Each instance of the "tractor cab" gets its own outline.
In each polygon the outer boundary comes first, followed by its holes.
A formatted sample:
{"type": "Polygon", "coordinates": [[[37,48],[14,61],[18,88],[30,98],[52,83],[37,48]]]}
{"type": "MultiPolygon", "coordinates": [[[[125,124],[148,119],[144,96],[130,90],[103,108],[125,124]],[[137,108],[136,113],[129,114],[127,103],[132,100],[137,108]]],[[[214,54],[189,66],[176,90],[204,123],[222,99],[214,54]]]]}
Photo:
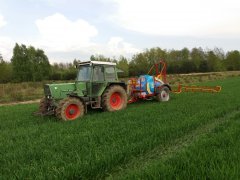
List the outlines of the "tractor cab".
{"type": "Polygon", "coordinates": [[[78,71],[76,81],[76,87],[79,94],[84,93],[81,95],[86,96],[87,96],[91,98],[95,98],[100,96],[108,85],[115,82],[118,82],[118,78],[116,68],[116,63],[109,62],[93,61],[88,61],[86,62],[82,62],[77,65],[78,71]]]}
{"type": "Polygon", "coordinates": [[[81,62],[77,65],[75,66],[79,69],[77,79],[79,81],[116,81],[118,80],[116,68],[116,63],[109,62],[93,61],[88,61],[86,62],[81,62]]]}

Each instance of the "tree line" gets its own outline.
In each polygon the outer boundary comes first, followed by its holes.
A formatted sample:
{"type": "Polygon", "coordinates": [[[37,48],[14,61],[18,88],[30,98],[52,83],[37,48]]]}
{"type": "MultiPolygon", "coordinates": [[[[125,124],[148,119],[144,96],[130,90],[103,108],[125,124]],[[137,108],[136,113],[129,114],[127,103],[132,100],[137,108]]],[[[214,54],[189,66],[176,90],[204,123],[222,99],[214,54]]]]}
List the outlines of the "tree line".
{"type": "MultiPolygon", "coordinates": [[[[222,49],[217,48],[204,50],[200,47],[191,49],[185,48],[181,50],[173,50],[175,49],[168,50],[157,47],[155,48],[147,49],[132,56],[132,58],[128,59],[123,56],[116,58],[111,58],[100,55],[92,55],[89,60],[116,62],[118,68],[125,72],[118,74],[121,77],[137,76],[141,74],[146,74],[152,65],[161,59],[165,60],[167,63],[167,72],[172,74],[177,73],[207,72],[228,71],[240,70],[240,52],[237,50],[229,51],[225,53],[222,49]]],[[[75,65],[80,62],[80,60],[74,59],[72,63],[58,63],[50,64],[48,59],[43,50],[34,48],[33,46],[29,46],[16,44],[13,50],[13,55],[10,62],[4,61],[4,60],[0,53],[0,83],[13,82],[33,81],[52,80],[71,80],[75,79],[77,71],[75,65]]]]}

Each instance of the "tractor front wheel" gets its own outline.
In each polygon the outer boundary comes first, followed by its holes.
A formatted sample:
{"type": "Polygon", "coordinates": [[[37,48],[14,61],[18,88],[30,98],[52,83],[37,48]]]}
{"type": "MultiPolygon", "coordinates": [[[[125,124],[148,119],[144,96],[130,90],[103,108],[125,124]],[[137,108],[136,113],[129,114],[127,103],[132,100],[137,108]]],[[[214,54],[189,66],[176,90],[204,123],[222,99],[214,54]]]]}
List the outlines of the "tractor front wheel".
{"type": "Polygon", "coordinates": [[[169,101],[170,97],[170,91],[168,87],[165,86],[161,88],[159,92],[156,96],[156,99],[161,102],[164,102],[169,101]]]}
{"type": "Polygon", "coordinates": [[[122,86],[117,85],[113,85],[108,88],[107,88],[102,97],[102,104],[103,110],[108,111],[114,111],[121,110],[125,108],[126,108],[127,104],[127,94],[125,90],[122,86]]]}
{"type": "Polygon", "coordinates": [[[73,97],[69,97],[60,101],[58,107],[56,109],[56,115],[58,118],[63,120],[66,121],[74,120],[84,115],[84,107],[83,102],[78,99],[73,97]]]}

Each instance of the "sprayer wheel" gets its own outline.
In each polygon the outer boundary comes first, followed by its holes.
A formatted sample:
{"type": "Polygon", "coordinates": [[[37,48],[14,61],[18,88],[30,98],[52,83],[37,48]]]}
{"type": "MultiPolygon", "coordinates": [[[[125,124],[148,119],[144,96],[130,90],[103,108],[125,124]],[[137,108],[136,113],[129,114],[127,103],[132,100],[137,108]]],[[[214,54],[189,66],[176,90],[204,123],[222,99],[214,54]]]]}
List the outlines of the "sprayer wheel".
{"type": "Polygon", "coordinates": [[[161,88],[159,92],[156,96],[157,101],[162,102],[164,102],[169,101],[170,97],[170,91],[168,87],[165,86],[161,88]]]}

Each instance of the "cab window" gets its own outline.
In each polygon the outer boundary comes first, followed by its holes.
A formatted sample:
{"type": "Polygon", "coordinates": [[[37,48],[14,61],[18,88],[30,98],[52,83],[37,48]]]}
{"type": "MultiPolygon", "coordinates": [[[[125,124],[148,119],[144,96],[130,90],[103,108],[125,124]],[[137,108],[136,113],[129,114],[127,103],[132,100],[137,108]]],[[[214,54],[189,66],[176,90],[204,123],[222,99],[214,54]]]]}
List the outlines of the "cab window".
{"type": "Polygon", "coordinates": [[[93,71],[93,81],[104,81],[104,67],[102,66],[94,66],[93,71]]]}
{"type": "Polygon", "coordinates": [[[112,66],[107,67],[105,68],[105,72],[106,80],[108,81],[112,81],[116,80],[116,76],[114,67],[112,66]]]}
{"type": "Polygon", "coordinates": [[[86,66],[81,66],[80,65],[78,74],[77,79],[79,81],[89,81],[90,79],[91,71],[91,67],[88,65],[84,65],[86,66]]]}

